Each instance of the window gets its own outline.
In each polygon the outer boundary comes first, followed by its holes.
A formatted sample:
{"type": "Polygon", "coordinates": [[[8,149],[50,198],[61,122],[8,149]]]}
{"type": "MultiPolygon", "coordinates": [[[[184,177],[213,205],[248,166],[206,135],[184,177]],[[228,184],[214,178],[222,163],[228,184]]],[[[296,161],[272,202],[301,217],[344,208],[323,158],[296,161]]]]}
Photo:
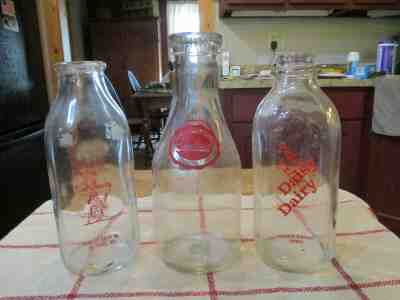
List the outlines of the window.
{"type": "Polygon", "coordinates": [[[167,4],[167,14],[168,34],[183,32],[199,32],[200,30],[199,6],[197,1],[179,0],[170,0],[167,4]]]}

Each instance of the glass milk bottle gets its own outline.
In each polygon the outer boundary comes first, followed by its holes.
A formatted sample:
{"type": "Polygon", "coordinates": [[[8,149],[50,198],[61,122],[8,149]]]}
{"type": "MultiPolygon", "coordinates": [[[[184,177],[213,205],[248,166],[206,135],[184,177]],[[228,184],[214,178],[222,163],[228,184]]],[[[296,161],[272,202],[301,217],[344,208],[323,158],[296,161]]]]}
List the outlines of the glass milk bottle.
{"type": "Polygon", "coordinates": [[[313,78],[313,59],[305,54],[294,54],[280,55],[277,60],[275,82],[272,89],[259,105],[254,118],[253,131],[253,159],[255,192],[256,196],[255,217],[256,242],[258,254],[265,263],[277,269],[295,272],[312,272],[318,270],[335,255],[335,219],[338,191],[341,139],[341,128],[339,116],[334,105],[317,85],[313,78]]]}
{"type": "Polygon", "coordinates": [[[215,33],[183,33],[170,36],[169,41],[175,56],[176,71],[172,106],[165,130],[153,160],[153,193],[155,230],[160,246],[161,256],[166,264],[180,271],[202,273],[221,270],[237,261],[240,255],[240,210],[241,188],[241,166],[239,156],[221,109],[218,92],[218,67],[216,58],[222,42],[222,36],[215,33]]]}
{"type": "Polygon", "coordinates": [[[125,116],[107,89],[104,72],[106,66],[103,62],[86,61],[82,62],[62,63],[56,65],[59,87],[57,96],[51,107],[45,126],[45,139],[47,150],[49,176],[61,253],[65,265],[72,273],[85,274],[99,274],[121,268],[131,263],[137,250],[138,234],[136,216],[136,205],[133,189],[133,179],[131,175],[133,168],[132,148],[129,128],[125,116]]]}

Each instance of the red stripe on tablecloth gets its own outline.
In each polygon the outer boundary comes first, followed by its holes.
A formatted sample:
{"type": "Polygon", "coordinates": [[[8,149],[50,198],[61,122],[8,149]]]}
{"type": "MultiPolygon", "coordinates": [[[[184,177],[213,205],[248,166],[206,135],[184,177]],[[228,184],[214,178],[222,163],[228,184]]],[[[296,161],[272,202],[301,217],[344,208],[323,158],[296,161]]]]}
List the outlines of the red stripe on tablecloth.
{"type": "MultiPolygon", "coordinates": [[[[33,212],[32,215],[52,215],[53,213],[53,211],[45,211],[41,212],[33,212]]],[[[138,209],[138,212],[141,213],[151,213],[152,211],[152,209],[138,209]]],[[[349,202],[354,202],[354,200],[343,200],[338,202],[340,203],[338,204],[351,203],[349,202]]],[[[241,208],[241,210],[254,210],[254,208],[252,207],[250,208],[241,208]]],[[[183,209],[180,211],[193,211],[193,209],[183,209]]],[[[305,205],[301,206],[298,206],[304,208],[309,206],[311,205],[305,205]]]]}
{"type": "MultiPolygon", "coordinates": [[[[55,249],[59,248],[59,245],[57,244],[48,244],[28,245],[1,245],[0,243],[0,249],[40,249],[44,248],[55,249]]],[[[157,241],[144,241],[139,243],[142,245],[154,245],[158,243],[157,241]]],[[[83,244],[89,244],[88,242],[84,242],[83,244]]]]}
{"type": "MultiPolygon", "coordinates": [[[[204,210],[203,197],[202,195],[199,195],[198,200],[199,220],[201,232],[203,233],[207,232],[206,219],[204,210]]],[[[218,296],[216,290],[215,279],[214,274],[213,272],[209,272],[208,274],[207,272],[207,279],[209,292],[210,300],[217,300],[218,296]]]]}
{"type": "Polygon", "coordinates": [[[352,278],[349,273],[347,273],[336,258],[333,258],[332,260],[332,264],[338,272],[346,281],[349,285],[350,288],[363,300],[369,300],[369,298],[363,291],[359,285],[355,283],[355,282],[352,278]]]}
{"type": "Polygon", "coordinates": [[[217,300],[218,298],[218,293],[216,289],[214,273],[213,272],[209,272],[208,274],[207,272],[207,279],[208,283],[209,291],[210,300],[217,300]]]}
{"type": "Polygon", "coordinates": [[[0,297],[0,300],[63,300],[67,299],[67,295],[54,295],[56,296],[48,295],[39,295],[35,296],[14,296],[0,297]]]}
{"type": "Polygon", "coordinates": [[[67,300],[71,300],[76,299],[80,288],[85,277],[81,274],[78,277],[71,290],[67,297],[67,300]]]}
{"type": "MultiPolygon", "coordinates": [[[[236,290],[220,290],[216,291],[217,295],[236,296],[257,295],[283,293],[308,293],[327,292],[344,291],[354,289],[349,285],[337,285],[335,286],[322,286],[300,287],[285,287],[263,288],[236,290]]],[[[76,299],[83,298],[93,298],[97,299],[112,298],[120,298],[153,297],[164,297],[168,298],[189,297],[201,297],[210,295],[210,291],[171,291],[167,292],[161,291],[147,291],[145,292],[119,292],[97,293],[81,293],[76,295],[76,299]]],[[[18,296],[0,297],[0,300],[63,300],[67,299],[68,295],[38,295],[36,296],[18,296]]],[[[384,280],[364,283],[357,284],[359,288],[367,289],[370,288],[380,288],[400,286],[400,279],[392,279],[388,280],[384,280]]]]}
{"type": "MultiPolygon", "coordinates": [[[[53,248],[59,248],[58,244],[53,244],[31,245],[1,245],[0,243],[0,248],[7,249],[30,249],[53,248]]],[[[384,228],[382,229],[368,230],[364,231],[352,232],[343,232],[335,234],[337,237],[352,236],[369,235],[390,232],[390,230],[384,228]]],[[[276,237],[284,238],[307,239],[312,238],[308,236],[294,235],[281,235],[276,237]]],[[[157,241],[144,241],[139,244],[144,245],[153,245],[157,244],[157,241]]],[[[241,242],[253,242],[256,240],[253,238],[241,238],[241,242]]]]}
{"type": "Polygon", "coordinates": [[[338,233],[335,235],[339,237],[346,236],[352,236],[363,235],[367,235],[380,233],[391,232],[387,229],[383,228],[382,229],[370,230],[354,232],[346,232],[338,233]]]}
{"type": "Polygon", "coordinates": [[[7,249],[34,249],[51,248],[59,248],[59,245],[57,244],[39,244],[37,245],[0,245],[0,248],[7,249]]]}
{"type": "MultiPolygon", "coordinates": [[[[78,298],[90,298],[101,299],[124,298],[132,298],[157,297],[173,298],[196,297],[202,297],[210,295],[209,291],[181,291],[183,292],[173,291],[166,292],[160,291],[147,291],[145,292],[111,292],[100,294],[83,293],[78,295],[78,298]]],[[[4,300],[1,297],[0,300],[4,300]]]]}

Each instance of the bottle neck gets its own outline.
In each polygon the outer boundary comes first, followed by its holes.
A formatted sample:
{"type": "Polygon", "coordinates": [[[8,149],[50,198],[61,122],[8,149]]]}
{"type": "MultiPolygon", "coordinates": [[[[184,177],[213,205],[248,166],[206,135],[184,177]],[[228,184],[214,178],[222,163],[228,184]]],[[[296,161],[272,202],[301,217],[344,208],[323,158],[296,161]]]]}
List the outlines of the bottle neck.
{"type": "Polygon", "coordinates": [[[215,54],[211,54],[207,55],[177,55],[175,61],[176,68],[175,75],[175,84],[176,110],[183,110],[187,112],[198,112],[205,108],[212,110],[217,109],[219,103],[217,103],[218,95],[218,66],[215,54]]]}
{"type": "Polygon", "coordinates": [[[294,71],[282,71],[277,73],[275,83],[276,87],[281,88],[305,88],[313,84],[315,78],[313,70],[298,70],[294,71]]]}
{"type": "MultiPolygon", "coordinates": [[[[84,101],[90,98],[93,94],[104,93],[106,92],[104,88],[105,86],[104,71],[94,71],[92,72],[82,72],[70,73],[64,74],[60,73],[58,78],[59,94],[68,95],[73,95],[75,100],[84,101]]],[[[65,99],[70,99],[72,98],[67,96],[65,99]]]]}

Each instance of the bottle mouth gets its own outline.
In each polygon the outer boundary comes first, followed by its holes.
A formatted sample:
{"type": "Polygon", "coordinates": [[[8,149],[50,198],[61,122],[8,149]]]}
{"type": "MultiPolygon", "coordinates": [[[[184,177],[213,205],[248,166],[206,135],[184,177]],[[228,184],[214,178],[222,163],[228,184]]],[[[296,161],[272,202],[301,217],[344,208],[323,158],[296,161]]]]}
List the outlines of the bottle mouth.
{"type": "Polygon", "coordinates": [[[222,35],[214,32],[186,32],[182,33],[173,34],[169,36],[169,43],[174,55],[205,55],[213,53],[218,53],[222,45],[223,40],[222,35]]]}
{"type": "Polygon", "coordinates": [[[314,60],[313,56],[307,53],[300,53],[293,52],[289,53],[285,53],[279,54],[278,55],[275,62],[276,63],[275,70],[276,74],[285,73],[312,73],[314,68],[314,60]]]}
{"type": "Polygon", "coordinates": [[[66,74],[64,75],[71,74],[82,73],[101,72],[105,70],[107,66],[105,62],[99,61],[73,61],[71,62],[66,62],[56,63],[54,66],[55,71],[60,74],[66,74]]]}

